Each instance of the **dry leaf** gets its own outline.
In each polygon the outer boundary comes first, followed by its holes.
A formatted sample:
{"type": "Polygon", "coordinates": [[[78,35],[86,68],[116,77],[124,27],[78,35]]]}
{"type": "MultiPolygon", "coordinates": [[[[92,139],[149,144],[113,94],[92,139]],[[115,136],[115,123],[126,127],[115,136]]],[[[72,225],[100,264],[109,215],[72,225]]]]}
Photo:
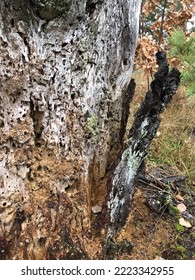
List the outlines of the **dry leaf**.
{"type": "Polygon", "coordinates": [[[186,211],[186,206],[182,203],[181,203],[177,205],[177,208],[181,214],[182,213],[185,211],[186,211]]]}
{"type": "Polygon", "coordinates": [[[179,195],[175,195],[175,198],[180,201],[184,201],[184,198],[183,197],[179,195]]]}
{"type": "Polygon", "coordinates": [[[156,134],[157,138],[158,137],[162,134],[161,133],[159,130],[156,134]]]}
{"type": "Polygon", "coordinates": [[[165,259],[159,256],[155,256],[157,257],[153,260],[165,260],[165,259]]]}
{"type": "Polygon", "coordinates": [[[179,224],[187,228],[193,227],[191,226],[193,225],[189,224],[191,223],[185,220],[183,219],[185,218],[180,218],[179,220],[179,224]]]}

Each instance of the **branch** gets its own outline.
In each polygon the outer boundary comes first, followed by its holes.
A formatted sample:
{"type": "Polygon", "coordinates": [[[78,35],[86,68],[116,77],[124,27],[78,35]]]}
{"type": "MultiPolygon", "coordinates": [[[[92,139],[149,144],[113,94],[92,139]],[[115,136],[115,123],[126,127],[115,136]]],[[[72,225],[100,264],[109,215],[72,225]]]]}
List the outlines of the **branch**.
{"type": "Polygon", "coordinates": [[[159,42],[158,41],[159,46],[160,46],[162,39],[163,35],[163,31],[165,18],[165,11],[167,7],[167,0],[164,0],[164,3],[162,13],[162,18],[160,31],[159,42]]]}

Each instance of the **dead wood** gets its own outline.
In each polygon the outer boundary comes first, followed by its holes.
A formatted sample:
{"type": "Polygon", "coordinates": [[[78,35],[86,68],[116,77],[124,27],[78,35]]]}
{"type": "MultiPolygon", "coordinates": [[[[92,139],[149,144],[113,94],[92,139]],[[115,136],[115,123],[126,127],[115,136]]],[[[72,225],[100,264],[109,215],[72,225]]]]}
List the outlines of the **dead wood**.
{"type": "Polygon", "coordinates": [[[131,206],[131,202],[135,189],[135,183],[140,166],[145,158],[146,157],[148,148],[158,129],[160,124],[160,115],[171,100],[177,89],[180,82],[180,72],[176,69],[169,70],[169,66],[166,57],[166,53],[160,51],[156,54],[156,58],[159,68],[142,103],[136,114],[134,122],[129,134],[129,142],[124,144],[121,152],[110,172],[108,183],[108,202],[109,216],[108,237],[114,237],[116,234],[125,224],[129,214],[131,206]]]}

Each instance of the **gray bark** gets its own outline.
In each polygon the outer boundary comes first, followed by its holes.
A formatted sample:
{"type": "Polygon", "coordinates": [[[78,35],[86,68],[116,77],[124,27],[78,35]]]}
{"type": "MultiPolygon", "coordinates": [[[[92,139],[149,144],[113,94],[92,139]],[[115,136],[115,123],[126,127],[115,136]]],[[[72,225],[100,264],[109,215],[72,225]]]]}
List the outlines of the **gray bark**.
{"type": "Polygon", "coordinates": [[[109,0],[105,1],[81,0],[60,0],[56,1],[26,0],[1,0],[0,5],[0,106],[0,128],[1,132],[0,155],[0,258],[6,259],[85,258],[94,257],[86,254],[91,224],[91,208],[99,187],[106,175],[106,170],[112,161],[120,144],[124,114],[123,103],[131,77],[136,44],[141,0],[109,0]]]}

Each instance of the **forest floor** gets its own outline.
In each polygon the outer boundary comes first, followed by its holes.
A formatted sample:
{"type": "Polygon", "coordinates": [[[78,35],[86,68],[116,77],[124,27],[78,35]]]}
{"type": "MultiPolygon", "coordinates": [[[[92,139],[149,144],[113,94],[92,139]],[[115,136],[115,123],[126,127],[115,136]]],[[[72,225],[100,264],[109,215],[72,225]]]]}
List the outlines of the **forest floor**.
{"type": "MultiPolygon", "coordinates": [[[[108,258],[113,259],[149,260],[156,259],[178,260],[182,259],[195,260],[195,140],[195,98],[186,97],[186,93],[184,88],[180,87],[176,95],[161,117],[161,125],[157,134],[151,145],[146,163],[146,175],[156,180],[138,183],[132,203],[132,209],[127,222],[125,226],[116,238],[118,244],[122,246],[126,246],[126,250],[119,246],[115,248],[114,254],[111,252],[108,258]],[[175,181],[169,182],[159,186],[160,179],[173,178],[175,177],[175,181]],[[185,178],[185,180],[177,181],[177,178],[185,178]]],[[[140,76],[139,74],[134,77],[137,82],[137,88],[133,103],[131,105],[130,116],[128,126],[131,127],[134,114],[140,105],[141,101],[147,90],[146,82],[140,83],[140,76]]],[[[97,252],[93,246],[93,251],[97,253],[94,257],[98,259],[98,250],[104,242],[102,238],[96,240],[97,248],[97,252]]]]}
{"type": "MultiPolygon", "coordinates": [[[[186,182],[172,182],[161,188],[153,183],[138,184],[132,202],[131,211],[127,222],[125,226],[119,233],[110,251],[109,250],[106,258],[110,259],[129,260],[152,260],[156,259],[177,260],[195,260],[195,186],[192,186],[188,179],[186,182]],[[187,208],[182,212],[179,211],[181,205],[187,208]],[[181,220],[185,221],[183,226],[181,220]]],[[[95,238],[91,244],[89,252],[92,258],[97,259],[102,258],[102,247],[105,241],[105,234],[100,235],[95,238]]],[[[154,177],[162,175],[163,178],[174,176],[176,170],[167,166],[161,166],[161,168],[153,168],[149,165],[147,169],[147,173],[154,177]]]]}
{"type": "MultiPolygon", "coordinates": [[[[128,256],[124,254],[121,259],[162,259],[195,259],[195,192],[190,191],[187,185],[182,187],[182,191],[179,191],[182,196],[176,194],[178,191],[177,187],[173,186],[171,188],[160,191],[153,186],[147,185],[149,186],[138,186],[132,202],[132,209],[127,224],[120,234],[119,240],[123,240],[125,239],[132,243],[132,251],[128,256]],[[186,205],[186,212],[180,213],[177,207],[179,205],[186,205]],[[188,223],[186,225],[190,227],[182,226],[179,221],[183,216],[188,223]],[[181,202],[178,198],[182,199],[181,202]]],[[[169,174],[171,173],[169,169],[169,174]]]]}

